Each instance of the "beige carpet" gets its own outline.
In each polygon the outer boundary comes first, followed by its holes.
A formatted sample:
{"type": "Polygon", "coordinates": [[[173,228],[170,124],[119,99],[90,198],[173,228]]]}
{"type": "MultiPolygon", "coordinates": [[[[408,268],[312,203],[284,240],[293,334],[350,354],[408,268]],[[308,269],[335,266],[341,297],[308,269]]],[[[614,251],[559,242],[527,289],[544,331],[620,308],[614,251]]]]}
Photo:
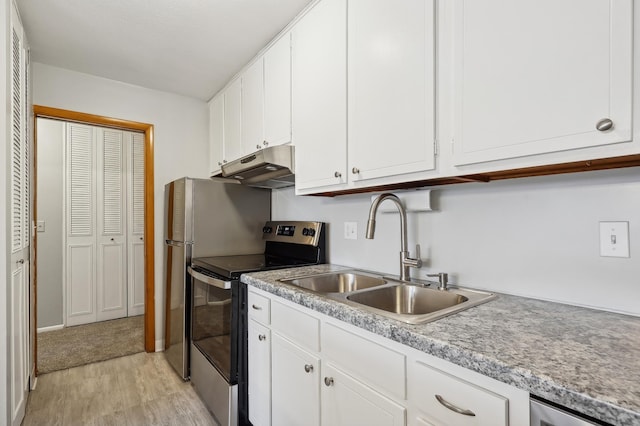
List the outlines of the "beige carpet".
{"type": "Polygon", "coordinates": [[[37,366],[39,374],[51,372],[133,354],[144,351],[144,316],[137,316],[65,328],[61,330],[39,333],[37,337],[37,366]]]}

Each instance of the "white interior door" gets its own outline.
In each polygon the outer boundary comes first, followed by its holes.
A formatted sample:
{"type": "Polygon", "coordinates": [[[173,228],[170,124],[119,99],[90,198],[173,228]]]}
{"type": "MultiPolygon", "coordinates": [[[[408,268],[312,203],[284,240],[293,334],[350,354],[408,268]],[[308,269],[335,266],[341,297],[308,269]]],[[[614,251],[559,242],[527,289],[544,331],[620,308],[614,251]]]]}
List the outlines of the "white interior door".
{"type": "Polygon", "coordinates": [[[96,280],[96,261],[95,190],[95,157],[94,128],[90,126],[72,123],[67,125],[66,160],[66,257],[65,261],[66,311],[66,325],[70,326],[93,322],[97,319],[95,306],[96,280]]]}
{"type": "Polygon", "coordinates": [[[128,197],[129,201],[127,210],[128,224],[128,254],[127,258],[128,268],[128,316],[142,315],[145,309],[144,302],[144,135],[139,133],[125,133],[125,139],[130,141],[128,148],[129,158],[128,163],[130,168],[128,174],[128,197]]]}
{"type": "Polygon", "coordinates": [[[11,425],[19,425],[24,417],[28,392],[29,376],[28,303],[30,225],[29,204],[29,178],[30,180],[27,111],[28,103],[26,88],[27,57],[25,48],[24,33],[17,12],[12,3],[11,16],[11,67],[10,71],[11,93],[11,177],[10,181],[11,207],[10,215],[11,225],[10,229],[11,247],[11,274],[9,302],[9,351],[8,349],[10,383],[8,399],[10,404],[9,409],[11,425]]]}
{"type": "Polygon", "coordinates": [[[119,130],[103,129],[97,129],[98,140],[97,173],[97,193],[99,202],[97,206],[98,221],[97,246],[98,255],[97,264],[97,321],[103,321],[127,316],[127,261],[126,232],[125,198],[126,190],[123,132],[119,130]]]}

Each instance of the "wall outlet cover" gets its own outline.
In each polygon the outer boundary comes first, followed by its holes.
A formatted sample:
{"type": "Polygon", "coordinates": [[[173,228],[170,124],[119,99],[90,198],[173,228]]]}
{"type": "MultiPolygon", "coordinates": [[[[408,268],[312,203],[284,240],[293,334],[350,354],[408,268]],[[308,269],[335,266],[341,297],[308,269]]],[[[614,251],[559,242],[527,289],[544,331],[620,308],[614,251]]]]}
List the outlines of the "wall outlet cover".
{"type": "Polygon", "coordinates": [[[344,238],[346,239],[357,240],[357,222],[345,222],[344,225],[344,238]]]}
{"type": "Polygon", "coordinates": [[[605,257],[630,257],[629,242],[629,222],[620,221],[622,222],[600,222],[600,256],[605,257]]]}

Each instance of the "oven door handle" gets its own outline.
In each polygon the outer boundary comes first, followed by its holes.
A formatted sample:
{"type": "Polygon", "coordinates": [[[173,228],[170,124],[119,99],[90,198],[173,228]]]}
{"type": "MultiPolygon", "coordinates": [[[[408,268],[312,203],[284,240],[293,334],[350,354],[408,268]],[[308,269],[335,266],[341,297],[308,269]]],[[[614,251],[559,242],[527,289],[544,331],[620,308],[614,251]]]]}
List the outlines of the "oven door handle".
{"type": "Polygon", "coordinates": [[[212,286],[226,290],[231,289],[231,281],[226,281],[211,277],[195,271],[189,266],[187,270],[192,277],[200,281],[212,286]]]}

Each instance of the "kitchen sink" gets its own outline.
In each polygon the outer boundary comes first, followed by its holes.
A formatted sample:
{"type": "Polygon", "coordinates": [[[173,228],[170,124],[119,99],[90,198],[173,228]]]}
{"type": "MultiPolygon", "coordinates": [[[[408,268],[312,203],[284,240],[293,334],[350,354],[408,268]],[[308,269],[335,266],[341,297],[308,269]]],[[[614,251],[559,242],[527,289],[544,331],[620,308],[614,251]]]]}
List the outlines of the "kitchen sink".
{"type": "Polygon", "coordinates": [[[358,272],[338,272],[332,273],[285,280],[280,281],[321,293],[342,293],[351,292],[383,285],[388,282],[381,277],[358,272]]]}
{"type": "Polygon", "coordinates": [[[348,300],[378,309],[397,314],[412,315],[418,315],[427,314],[454,306],[470,300],[463,295],[448,291],[443,291],[412,285],[405,284],[371,290],[372,291],[362,292],[347,296],[348,300]]]}
{"type": "Polygon", "coordinates": [[[373,313],[411,324],[420,324],[436,320],[446,316],[451,315],[494,299],[496,295],[491,293],[452,286],[444,290],[429,288],[430,282],[408,282],[364,271],[350,270],[280,280],[281,282],[307,289],[322,294],[331,299],[357,307],[373,313]]]}

